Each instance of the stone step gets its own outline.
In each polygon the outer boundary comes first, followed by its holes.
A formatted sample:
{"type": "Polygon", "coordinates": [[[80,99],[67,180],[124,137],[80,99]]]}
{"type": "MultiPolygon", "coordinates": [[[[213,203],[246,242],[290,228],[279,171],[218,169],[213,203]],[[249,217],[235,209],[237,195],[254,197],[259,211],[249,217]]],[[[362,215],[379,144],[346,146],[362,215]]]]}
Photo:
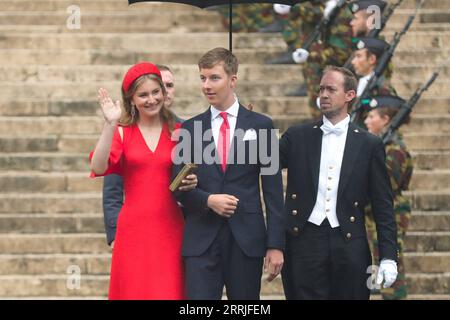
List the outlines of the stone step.
{"type": "Polygon", "coordinates": [[[450,210],[450,190],[444,188],[438,191],[418,190],[410,191],[403,193],[411,199],[412,205],[412,209],[416,210],[431,211],[446,211],[450,210]]]}
{"type": "Polygon", "coordinates": [[[450,211],[413,211],[412,214],[410,224],[407,231],[446,231],[450,230],[450,211]]]}
{"type": "Polygon", "coordinates": [[[450,169],[444,170],[415,170],[411,180],[410,189],[414,190],[418,189],[435,190],[439,190],[446,187],[450,186],[450,169]]]}
{"type": "MultiPolygon", "coordinates": [[[[158,42],[158,50],[183,50],[187,48],[194,48],[205,51],[214,47],[226,45],[228,40],[228,32],[218,33],[130,33],[121,37],[114,33],[62,33],[58,34],[46,33],[25,33],[3,34],[0,43],[0,49],[25,49],[32,50],[44,48],[51,49],[83,49],[128,50],[138,43],[141,50],[154,50],[154,44],[158,42]]],[[[399,50],[423,48],[450,49],[450,32],[412,31],[404,35],[398,46],[399,50]]],[[[272,49],[285,50],[286,45],[280,35],[256,33],[238,33],[233,36],[233,48],[240,49],[272,49]]],[[[386,39],[390,41],[393,36],[393,32],[385,32],[386,39]]]]}
{"type": "MultiPolygon", "coordinates": [[[[129,6],[128,2],[120,0],[97,0],[93,1],[85,0],[79,0],[75,2],[83,12],[96,11],[110,11],[115,12],[120,11],[127,12],[132,11],[139,12],[144,10],[173,11],[178,11],[195,12],[202,11],[201,9],[188,5],[158,2],[148,3],[139,3],[129,6]]],[[[57,11],[66,12],[68,7],[75,3],[71,0],[14,0],[7,3],[0,3],[0,11],[21,11],[25,12],[30,11],[57,11]]]]}
{"type": "Polygon", "coordinates": [[[29,170],[45,172],[64,172],[68,171],[85,172],[89,166],[88,156],[84,153],[68,153],[40,152],[36,153],[26,152],[24,153],[12,153],[8,154],[2,153],[0,156],[0,171],[14,170],[21,171],[29,170]]]}
{"type": "MultiPolygon", "coordinates": [[[[100,116],[100,108],[96,99],[84,99],[76,98],[72,99],[64,98],[55,98],[55,100],[41,99],[25,99],[4,100],[0,99],[0,116],[7,116],[90,116],[96,114],[100,116]]],[[[304,116],[309,115],[309,110],[306,97],[284,97],[280,96],[272,97],[251,97],[241,96],[240,101],[245,105],[252,103],[256,112],[265,113],[273,115],[299,115],[304,116]]],[[[450,114],[450,97],[436,97],[424,95],[418,102],[414,108],[413,115],[418,114],[430,114],[434,115],[443,114],[450,114]]],[[[204,97],[192,98],[179,96],[177,93],[176,102],[173,107],[174,112],[180,116],[184,115],[189,116],[197,114],[203,111],[207,107],[207,103],[204,97]]],[[[404,97],[409,99],[409,94],[404,97]]]]}
{"type": "Polygon", "coordinates": [[[0,275],[33,275],[54,274],[67,274],[67,269],[71,266],[78,266],[82,275],[109,275],[110,269],[111,253],[97,254],[56,254],[27,254],[0,255],[0,275]]]}
{"type": "Polygon", "coordinates": [[[435,252],[450,251],[450,231],[408,231],[405,241],[405,251],[410,252],[435,252]]]}
{"type": "Polygon", "coordinates": [[[23,275],[19,276],[13,275],[11,276],[0,276],[0,282],[2,285],[0,288],[0,297],[8,297],[12,296],[19,297],[23,296],[28,297],[41,297],[45,296],[66,297],[88,296],[99,297],[103,297],[107,296],[109,284],[109,276],[105,275],[82,275],[79,288],[74,286],[74,282],[69,279],[70,275],[23,275]]]}
{"type": "Polygon", "coordinates": [[[39,194],[35,193],[21,193],[17,194],[0,194],[0,213],[12,213],[16,212],[31,213],[83,213],[102,212],[102,203],[101,194],[97,193],[43,193],[39,194]]]}
{"type": "MultiPolygon", "coordinates": [[[[37,49],[33,50],[25,49],[0,49],[0,59],[3,61],[8,61],[10,65],[42,64],[45,65],[65,65],[69,64],[76,65],[130,65],[136,63],[136,61],[150,61],[156,63],[162,63],[169,64],[173,63],[184,64],[197,64],[198,60],[205,52],[205,50],[199,50],[192,47],[187,47],[181,51],[174,51],[139,50],[131,46],[127,50],[97,49],[87,49],[83,50],[73,49],[37,49]]],[[[438,64],[447,59],[449,53],[448,50],[438,49],[426,49],[419,47],[415,49],[403,50],[397,50],[394,56],[393,61],[394,65],[398,63],[412,63],[416,64],[419,61],[426,61],[432,64],[438,64]]],[[[263,64],[265,60],[276,56],[286,50],[284,49],[267,49],[266,50],[250,49],[234,49],[233,51],[237,56],[241,63],[256,63],[263,64]]],[[[227,47],[227,42],[221,45],[227,47]]],[[[215,46],[211,45],[210,49],[215,46]]]]}
{"type": "Polygon", "coordinates": [[[67,28],[67,21],[71,22],[70,15],[66,12],[54,11],[4,12],[0,12],[0,30],[5,31],[14,31],[12,33],[27,32],[34,29],[33,33],[37,33],[39,29],[46,33],[67,33],[74,34],[90,32],[91,33],[139,32],[143,33],[156,32],[180,33],[193,32],[223,32],[225,31],[217,15],[207,11],[200,10],[191,12],[185,11],[140,11],[108,12],[98,11],[84,12],[81,10],[80,29],[67,28]]]}
{"type": "Polygon", "coordinates": [[[101,191],[102,182],[101,179],[91,179],[89,176],[89,167],[87,167],[84,172],[44,172],[28,171],[16,172],[12,171],[0,172],[0,188],[4,193],[25,192],[30,193],[35,192],[39,193],[48,192],[52,193],[73,192],[90,192],[101,191]]]}
{"type": "Polygon", "coordinates": [[[28,137],[18,137],[16,135],[12,136],[0,136],[0,149],[4,152],[27,152],[44,151],[48,152],[53,151],[58,151],[58,137],[54,136],[28,137]]]}
{"type": "Polygon", "coordinates": [[[105,235],[100,233],[77,233],[73,234],[0,234],[0,248],[2,248],[1,252],[11,254],[39,254],[62,253],[66,254],[71,253],[87,253],[91,254],[98,253],[108,253],[110,249],[106,242],[105,235]]]}
{"type": "Polygon", "coordinates": [[[42,234],[53,233],[51,234],[80,233],[100,233],[104,232],[103,214],[97,214],[30,214],[16,213],[14,214],[4,214],[0,215],[0,233],[4,234],[9,233],[30,234],[38,232],[42,234]]]}
{"type": "Polygon", "coordinates": [[[406,128],[401,128],[400,130],[405,133],[403,137],[406,144],[409,150],[415,151],[422,150],[450,150],[450,134],[430,133],[414,133],[408,132],[406,128]]]}
{"type": "MultiPolygon", "coordinates": [[[[66,274],[68,269],[73,266],[78,266],[82,275],[109,275],[110,271],[111,253],[95,254],[62,254],[56,253],[54,254],[4,254],[0,255],[0,275],[34,275],[57,274],[66,274]]],[[[405,269],[409,273],[419,273],[423,272],[436,273],[449,272],[450,252],[437,252],[435,253],[405,253],[404,261],[405,263],[405,269]]]]}
{"type": "MultiPolygon", "coordinates": [[[[57,81],[78,82],[95,82],[114,81],[121,82],[125,73],[129,69],[130,65],[116,65],[112,66],[104,65],[95,65],[91,66],[83,65],[76,66],[72,65],[59,66],[49,65],[30,65],[26,66],[12,65],[6,66],[0,66],[0,81],[24,83],[25,82],[53,82],[57,81]]],[[[298,66],[280,65],[267,65],[241,64],[239,67],[239,81],[259,81],[267,79],[267,74],[272,74],[277,73],[277,81],[294,81],[303,82],[303,76],[298,66]]],[[[198,66],[193,64],[176,64],[170,66],[177,84],[182,86],[187,82],[199,82],[199,77],[198,66]]],[[[432,66],[417,65],[419,66],[413,66],[408,69],[417,70],[417,75],[433,71],[432,66]]],[[[446,68],[441,76],[450,69],[446,68]]]]}
{"type": "MultiPolygon", "coordinates": [[[[450,1],[448,0],[426,0],[423,4],[421,10],[426,9],[432,8],[441,9],[449,9],[450,7],[450,1]]],[[[414,0],[405,0],[407,1],[403,1],[403,2],[399,9],[414,9],[416,6],[416,1],[414,0]]]]}
{"type": "Polygon", "coordinates": [[[438,169],[450,168],[450,153],[446,151],[447,152],[433,151],[421,151],[419,152],[413,152],[414,161],[416,168],[427,170],[438,169]]]}

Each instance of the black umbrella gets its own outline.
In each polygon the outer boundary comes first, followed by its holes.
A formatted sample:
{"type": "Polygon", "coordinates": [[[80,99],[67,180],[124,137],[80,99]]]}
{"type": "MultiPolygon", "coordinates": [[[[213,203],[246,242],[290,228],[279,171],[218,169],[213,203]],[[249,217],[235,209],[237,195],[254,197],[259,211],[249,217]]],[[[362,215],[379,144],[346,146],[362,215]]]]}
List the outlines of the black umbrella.
{"type": "MultiPolygon", "coordinates": [[[[291,5],[295,5],[295,4],[309,1],[311,0],[260,0],[262,1],[254,0],[194,0],[181,0],[179,1],[156,1],[159,2],[169,2],[187,4],[195,6],[201,8],[211,7],[212,6],[228,4],[229,6],[229,49],[232,50],[232,5],[240,3],[275,3],[291,5]]],[[[128,0],[130,5],[134,3],[141,2],[155,2],[152,0],[128,0]]]]}

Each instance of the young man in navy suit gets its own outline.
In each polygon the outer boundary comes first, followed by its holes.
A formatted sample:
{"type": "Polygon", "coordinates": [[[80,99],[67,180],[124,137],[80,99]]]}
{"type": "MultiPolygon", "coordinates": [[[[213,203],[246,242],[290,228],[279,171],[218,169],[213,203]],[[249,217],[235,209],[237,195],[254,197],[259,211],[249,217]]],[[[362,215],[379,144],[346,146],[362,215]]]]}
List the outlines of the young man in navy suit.
{"type": "Polygon", "coordinates": [[[259,299],[263,265],[268,274],[268,280],[272,280],[280,273],[283,263],[283,253],[285,241],[282,180],[279,168],[277,139],[271,118],[248,110],[239,103],[234,92],[237,82],[238,60],[228,49],[216,48],[205,54],[199,61],[199,67],[202,90],[210,105],[205,112],[184,122],[180,131],[179,142],[175,153],[173,174],[174,178],[186,162],[197,163],[198,185],[196,189],[186,192],[175,192],[176,199],[183,205],[186,218],[182,251],[185,262],[185,270],[187,299],[221,299],[224,285],[228,299],[259,299]],[[260,177],[266,208],[266,222],[264,218],[260,196],[260,177]]]}

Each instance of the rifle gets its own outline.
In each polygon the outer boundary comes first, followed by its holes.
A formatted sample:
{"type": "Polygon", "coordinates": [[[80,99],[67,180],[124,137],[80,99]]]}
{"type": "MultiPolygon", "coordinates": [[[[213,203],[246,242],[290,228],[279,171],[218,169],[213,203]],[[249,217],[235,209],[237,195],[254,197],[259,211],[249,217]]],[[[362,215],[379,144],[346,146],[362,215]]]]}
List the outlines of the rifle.
{"type": "Polygon", "coordinates": [[[339,1],[336,6],[330,13],[327,17],[323,17],[320,22],[320,23],[316,25],[314,32],[308,37],[303,46],[303,49],[309,51],[312,44],[319,40],[324,32],[329,29],[329,28],[332,24],[342,8],[346,5],[346,1],[344,0],[339,0],[339,1]]]}
{"type": "Polygon", "coordinates": [[[368,82],[360,96],[356,99],[355,106],[351,114],[351,121],[354,122],[357,120],[357,117],[362,110],[363,107],[362,100],[367,98],[375,88],[380,78],[384,72],[388,65],[403,35],[407,32],[411,25],[420,7],[424,0],[421,0],[419,4],[416,8],[415,13],[410,16],[409,17],[403,28],[400,32],[396,32],[393,39],[389,45],[389,49],[383,53],[378,61],[372,76],[368,82]]]}
{"type": "MultiPolygon", "coordinates": [[[[401,5],[401,3],[405,0],[398,0],[397,2],[389,6],[386,10],[385,14],[381,17],[380,26],[379,28],[375,28],[371,29],[367,36],[367,37],[374,38],[378,37],[379,35],[384,29],[388,21],[394,12],[397,7],[401,5]]],[[[343,66],[344,67],[348,69],[352,68],[352,66],[351,62],[353,58],[353,54],[352,54],[343,66]]]]}
{"type": "Polygon", "coordinates": [[[392,136],[404,122],[420,98],[424,91],[425,91],[429,88],[439,75],[441,70],[444,66],[444,64],[437,69],[432,75],[428,81],[415,91],[412,97],[405,103],[401,107],[395,116],[391,120],[389,125],[386,130],[382,136],[383,143],[386,144],[392,137],[392,136]]]}

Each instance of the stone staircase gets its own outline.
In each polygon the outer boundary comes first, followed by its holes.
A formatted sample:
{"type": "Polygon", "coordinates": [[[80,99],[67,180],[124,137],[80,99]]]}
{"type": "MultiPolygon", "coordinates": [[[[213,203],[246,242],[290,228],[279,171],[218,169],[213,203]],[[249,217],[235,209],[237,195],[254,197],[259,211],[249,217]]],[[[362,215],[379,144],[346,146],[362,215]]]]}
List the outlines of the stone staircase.
{"type": "MultiPolygon", "coordinates": [[[[75,2],[81,10],[81,30],[71,30],[66,27],[67,9],[74,2],[67,0],[9,0],[0,3],[0,298],[47,299],[105,299],[108,290],[110,252],[105,240],[101,203],[101,179],[88,179],[88,153],[94,146],[101,129],[102,121],[96,99],[96,90],[103,85],[118,99],[121,79],[128,66],[142,59],[173,66],[177,85],[176,112],[185,117],[201,112],[206,104],[200,94],[196,62],[203,53],[216,46],[228,47],[228,36],[222,27],[218,15],[185,5],[165,3],[142,3],[128,7],[126,0],[79,0],[75,2]]],[[[412,123],[403,129],[407,144],[413,152],[416,166],[410,194],[414,210],[406,245],[406,265],[412,299],[450,299],[450,291],[450,70],[448,65],[416,107],[412,123]]],[[[309,116],[304,98],[288,98],[283,95],[303,81],[299,66],[268,66],[263,64],[264,59],[286,50],[279,35],[247,34],[234,34],[234,51],[241,63],[239,74],[240,81],[238,93],[244,103],[253,102],[256,110],[271,115],[281,130],[309,116]]],[[[434,68],[450,55],[450,0],[428,0],[409,32],[403,39],[395,56],[394,84],[400,95],[406,98],[431,75],[434,68]]],[[[388,40],[413,11],[413,0],[406,0],[389,23],[385,34],[388,40]]],[[[283,298],[280,279],[263,286],[263,298],[283,298]]]]}

